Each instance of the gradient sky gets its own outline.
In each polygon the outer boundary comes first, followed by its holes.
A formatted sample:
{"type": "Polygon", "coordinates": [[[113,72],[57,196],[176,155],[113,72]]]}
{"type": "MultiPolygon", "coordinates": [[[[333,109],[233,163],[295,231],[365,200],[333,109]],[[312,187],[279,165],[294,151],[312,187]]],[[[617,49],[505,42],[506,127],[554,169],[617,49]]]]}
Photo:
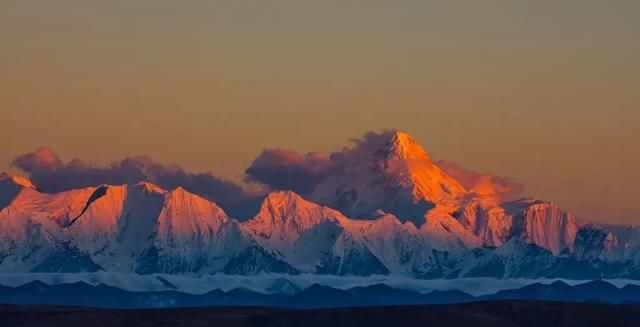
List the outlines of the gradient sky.
{"type": "Polygon", "coordinates": [[[370,129],[397,128],[411,133],[438,159],[446,159],[473,169],[511,177],[525,183],[528,194],[553,201],[580,217],[609,222],[640,223],[640,206],[636,204],[640,179],[640,18],[640,1],[130,1],[6,1],[0,1],[0,170],[11,170],[12,159],[41,145],[51,146],[65,161],[77,156],[101,165],[131,154],[146,154],[162,162],[178,163],[193,171],[210,170],[231,180],[242,180],[244,170],[264,148],[282,147],[303,151],[334,151],[370,129]]]}

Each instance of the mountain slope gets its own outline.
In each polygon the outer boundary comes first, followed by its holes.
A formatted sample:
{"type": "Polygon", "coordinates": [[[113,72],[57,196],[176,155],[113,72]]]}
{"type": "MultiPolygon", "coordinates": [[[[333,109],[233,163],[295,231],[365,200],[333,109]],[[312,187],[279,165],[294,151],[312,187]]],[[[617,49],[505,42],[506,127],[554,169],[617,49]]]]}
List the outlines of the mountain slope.
{"type": "MultiPolygon", "coordinates": [[[[9,271],[30,271],[47,258],[62,253],[83,253],[86,259],[109,271],[167,272],[197,271],[205,268],[215,270],[223,266],[228,258],[228,254],[240,251],[250,243],[243,234],[237,222],[229,219],[223,211],[213,203],[180,189],[167,192],[147,182],[133,185],[93,187],[54,194],[44,194],[31,189],[25,189],[6,207],[0,212],[0,222],[3,260],[0,267],[9,271]],[[99,189],[104,190],[104,194],[96,199],[91,197],[99,189]]],[[[60,269],[49,265],[52,270],[60,269]]]]}
{"type": "Polygon", "coordinates": [[[103,270],[117,272],[192,274],[222,273],[248,275],[272,272],[294,274],[300,273],[361,276],[390,274],[421,278],[491,277],[640,278],[640,231],[637,227],[581,225],[569,214],[552,203],[531,199],[502,202],[495,197],[467,190],[457,181],[435,165],[426,150],[405,132],[389,132],[373,137],[366,143],[331,156],[335,166],[332,174],[305,198],[291,191],[268,193],[255,217],[241,223],[230,217],[215,203],[181,189],[165,190],[146,182],[130,185],[102,185],[52,194],[42,193],[26,179],[4,174],[0,175],[0,272],[70,272],[103,270]]]}
{"type": "Polygon", "coordinates": [[[267,196],[258,214],[252,219],[242,224],[253,238],[259,244],[298,269],[305,272],[342,275],[346,274],[363,275],[374,273],[387,274],[388,270],[371,251],[358,234],[353,222],[337,211],[308,201],[293,192],[276,192],[267,196]]]}
{"type": "Polygon", "coordinates": [[[466,192],[463,187],[434,164],[426,151],[409,134],[394,131],[388,138],[380,140],[379,146],[364,150],[356,155],[357,161],[341,169],[327,180],[319,185],[311,196],[313,201],[335,208],[351,217],[366,217],[379,209],[420,225],[423,220],[424,213],[435,206],[452,206],[459,195],[466,192]]]}

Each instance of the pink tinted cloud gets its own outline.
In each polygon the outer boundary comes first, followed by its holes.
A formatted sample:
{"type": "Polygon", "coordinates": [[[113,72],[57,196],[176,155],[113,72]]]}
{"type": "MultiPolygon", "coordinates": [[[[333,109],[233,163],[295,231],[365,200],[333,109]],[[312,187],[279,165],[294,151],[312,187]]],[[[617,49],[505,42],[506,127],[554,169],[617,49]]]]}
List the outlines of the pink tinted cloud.
{"type": "Polygon", "coordinates": [[[492,196],[502,200],[510,200],[516,198],[524,192],[524,184],[507,177],[498,176],[491,173],[480,173],[446,160],[438,160],[435,164],[469,190],[488,196],[492,196]]]}

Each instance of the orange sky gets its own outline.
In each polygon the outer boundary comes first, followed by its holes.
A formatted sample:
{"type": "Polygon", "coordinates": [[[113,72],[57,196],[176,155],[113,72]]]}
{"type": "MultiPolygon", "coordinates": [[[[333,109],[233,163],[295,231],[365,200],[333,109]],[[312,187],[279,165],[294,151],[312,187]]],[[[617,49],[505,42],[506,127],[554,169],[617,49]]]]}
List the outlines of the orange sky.
{"type": "Polygon", "coordinates": [[[265,147],[281,147],[304,151],[333,151],[366,131],[397,127],[412,134],[438,159],[446,159],[474,169],[509,176],[523,182],[529,194],[558,203],[580,217],[610,222],[640,223],[640,210],[635,202],[640,176],[640,137],[636,136],[640,121],[640,26],[638,1],[457,1],[351,1],[106,1],[7,1],[0,2],[0,127],[0,170],[7,170],[15,156],[48,144],[66,160],[77,157],[103,164],[130,154],[146,154],[162,162],[177,163],[196,171],[211,170],[230,179],[241,180],[243,171],[265,147]]]}

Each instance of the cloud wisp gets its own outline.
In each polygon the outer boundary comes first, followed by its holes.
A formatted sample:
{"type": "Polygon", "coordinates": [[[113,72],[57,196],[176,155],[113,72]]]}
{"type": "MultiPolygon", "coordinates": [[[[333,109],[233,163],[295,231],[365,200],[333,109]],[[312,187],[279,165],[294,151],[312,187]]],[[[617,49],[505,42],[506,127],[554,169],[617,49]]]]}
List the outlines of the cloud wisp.
{"type": "Polygon", "coordinates": [[[445,160],[440,160],[434,163],[449,175],[455,179],[467,189],[486,196],[491,196],[503,200],[512,200],[519,196],[524,192],[525,186],[521,183],[507,177],[500,176],[490,173],[481,173],[461,166],[461,165],[445,160]]]}

